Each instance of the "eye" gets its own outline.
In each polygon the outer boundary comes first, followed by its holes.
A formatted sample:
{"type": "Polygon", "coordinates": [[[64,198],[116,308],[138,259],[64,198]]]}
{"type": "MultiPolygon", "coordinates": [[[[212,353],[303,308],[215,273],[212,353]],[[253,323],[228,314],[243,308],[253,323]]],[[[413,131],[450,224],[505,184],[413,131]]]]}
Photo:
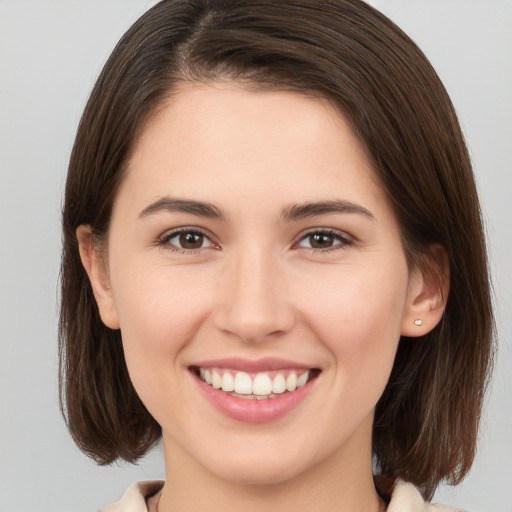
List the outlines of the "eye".
{"type": "Polygon", "coordinates": [[[298,243],[297,246],[301,248],[306,248],[323,251],[335,250],[343,248],[352,244],[352,241],[346,236],[339,232],[331,230],[318,230],[307,233],[298,243]]]}
{"type": "Polygon", "coordinates": [[[182,252],[191,251],[196,251],[204,248],[211,247],[214,245],[210,239],[205,234],[200,231],[186,228],[186,229],[177,230],[167,234],[159,241],[159,245],[167,246],[169,249],[182,252]]]}

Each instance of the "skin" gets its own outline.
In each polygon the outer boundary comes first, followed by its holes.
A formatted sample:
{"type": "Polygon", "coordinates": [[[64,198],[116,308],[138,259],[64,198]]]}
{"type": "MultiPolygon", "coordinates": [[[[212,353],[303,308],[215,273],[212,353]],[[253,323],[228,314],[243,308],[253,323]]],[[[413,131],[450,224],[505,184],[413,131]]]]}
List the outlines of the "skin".
{"type": "Polygon", "coordinates": [[[90,277],[103,321],[111,328],[120,328],[130,376],[143,402],[162,427],[167,476],[158,511],[213,510],[377,511],[380,505],[373,483],[371,438],[374,409],[390,375],[400,335],[421,336],[434,327],[443,313],[442,291],[416,269],[410,269],[404,255],[399,228],[386,194],[378,185],[366,153],[339,112],[326,101],[284,91],[247,91],[233,83],[185,84],[157,110],[142,131],[114,205],[105,259],[92,243],[90,226],[81,226],[77,231],[83,263],[90,277]],[[227,357],[245,358],[280,357],[322,370],[303,403],[276,421],[251,425],[222,416],[202,395],[188,367],[199,361],[227,357]],[[165,197],[204,202],[223,212],[221,218],[148,207],[165,197]],[[342,200],[367,211],[331,211],[298,218],[282,215],[294,205],[342,200]],[[185,227],[206,234],[195,250],[179,247],[180,238],[172,230],[185,227]],[[320,248],[312,248],[311,231],[325,236],[320,248]]]}

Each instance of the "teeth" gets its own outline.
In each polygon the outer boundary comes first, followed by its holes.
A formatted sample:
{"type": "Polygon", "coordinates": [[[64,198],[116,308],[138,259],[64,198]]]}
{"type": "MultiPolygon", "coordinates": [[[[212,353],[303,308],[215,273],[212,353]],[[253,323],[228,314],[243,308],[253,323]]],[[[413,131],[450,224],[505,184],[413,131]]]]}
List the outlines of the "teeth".
{"type": "Polygon", "coordinates": [[[304,371],[297,376],[298,371],[290,371],[286,379],[282,373],[277,373],[272,380],[268,373],[262,372],[258,373],[253,380],[249,374],[245,372],[236,372],[234,376],[232,371],[227,371],[220,369],[206,369],[200,368],[199,375],[203,381],[210,385],[215,389],[220,389],[235,396],[251,399],[263,399],[272,398],[287,391],[292,392],[306,384],[310,377],[310,370],[304,371]]]}
{"type": "Polygon", "coordinates": [[[278,394],[282,393],[286,391],[286,381],[283,375],[281,374],[277,374],[274,378],[272,382],[272,392],[278,394]]]}
{"type": "Polygon", "coordinates": [[[286,389],[290,392],[295,390],[297,386],[297,376],[295,372],[291,372],[289,376],[287,377],[286,382],[286,389]]]}
{"type": "Polygon", "coordinates": [[[212,375],[212,385],[214,389],[218,389],[221,388],[222,384],[222,378],[216,370],[213,370],[212,375]]]}
{"type": "Polygon", "coordinates": [[[240,394],[233,392],[232,393],[228,393],[232,396],[239,398],[247,399],[252,400],[256,399],[257,400],[271,399],[276,397],[277,395],[273,393],[269,395],[259,395],[249,394],[251,395],[244,394],[240,394]]]}
{"type": "Polygon", "coordinates": [[[300,387],[304,386],[307,382],[309,377],[309,371],[306,371],[299,376],[297,380],[297,388],[300,387]]]}
{"type": "Polygon", "coordinates": [[[252,384],[252,393],[255,395],[269,395],[272,391],[272,381],[269,376],[265,373],[260,373],[256,375],[256,376],[252,384]]]}
{"type": "Polygon", "coordinates": [[[249,374],[245,372],[237,372],[234,379],[234,389],[236,393],[245,394],[252,394],[252,380],[249,374]]]}
{"type": "Polygon", "coordinates": [[[222,390],[226,392],[230,392],[235,390],[235,385],[233,376],[228,372],[224,372],[222,379],[222,390]]]}
{"type": "Polygon", "coordinates": [[[252,394],[249,395],[245,394],[239,394],[235,392],[231,392],[233,393],[228,393],[232,396],[239,398],[247,399],[252,400],[256,399],[256,396],[252,394]]]}

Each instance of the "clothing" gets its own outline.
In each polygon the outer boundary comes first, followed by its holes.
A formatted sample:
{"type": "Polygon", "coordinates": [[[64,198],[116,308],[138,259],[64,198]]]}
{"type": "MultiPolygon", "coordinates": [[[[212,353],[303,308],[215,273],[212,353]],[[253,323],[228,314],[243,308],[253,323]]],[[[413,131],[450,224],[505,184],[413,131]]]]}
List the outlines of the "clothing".
{"type": "MultiPolygon", "coordinates": [[[[99,512],[155,512],[159,495],[164,483],[163,481],[136,482],[128,489],[121,500],[108,506],[99,512]]],[[[390,502],[387,508],[387,512],[464,512],[449,506],[436,505],[425,502],[418,491],[412,484],[401,481],[398,481],[394,487],[390,502]]]]}
{"type": "MultiPolygon", "coordinates": [[[[129,487],[119,502],[108,505],[99,512],[153,512],[148,506],[148,501],[151,501],[151,497],[157,497],[163,487],[164,481],[144,481],[135,483],[129,487]]],[[[152,508],[156,511],[156,506],[152,508]]]]}

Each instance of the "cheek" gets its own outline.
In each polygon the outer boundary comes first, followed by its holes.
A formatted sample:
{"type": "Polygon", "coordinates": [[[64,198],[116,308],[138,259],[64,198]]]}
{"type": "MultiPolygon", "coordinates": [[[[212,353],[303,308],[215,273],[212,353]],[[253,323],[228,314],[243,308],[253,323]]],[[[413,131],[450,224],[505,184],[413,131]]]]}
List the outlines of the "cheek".
{"type": "Polygon", "coordinates": [[[163,401],[170,400],[172,391],[176,389],[176,375],[185,369],[181,357],[184,347],[197,335],[197,331],[202,328],[207,314],[207,305],[212,300],[207,294],[203,283],[197,283],[176,272],[172,273],[163,268],[140,265],[127,265],[123,268],[118,268],[118,273],[112,277],[114,296],[120,323],[123,346],[127,365],[131,379],[141,398],[151,412],[154,408],[153,402],[161,397],[163,401]],[[142,267],[144,272],[136,271],[142,267]]]}
{"type": "Polygon", "coordinates": [[[329,350],[338,367],[337,378],[347,383],[361,382],[364,389],[367,382],[373,382],[379,389],[384,387],[390,374],[400,337],[402,318],[407,298],[408,280],[408,271],[405,263],[391,272],[377,272],[371,268],[355,267],[344,273],[324,280],[328,285],[323,288],[321,292],[312,296],[304,294],[304,303],[302,310],[307,312],[307,316],[310,327],[329,350]]]}
{"type": "Polygon", "coordinates": [[[114,297],[119,316],[123,337],[128,345],[134,344],[145,350],[164,351],[177,350],[180,344],[184,343],[192,337],[204,317],[205,304],[209,302],[208,290],[212,288],[205,285],[205,280],[190,279],[190,273],[186,271],[180,272],[161,265],[149,265],[136,262],[120,269],[117,276],[113,276],[114,297]]]}
{"type": "Polygon", "coordinates": [[[310,286],[303,283],[301,296],[303,300],[303,310],[309,312],[308,316],[317,326],[326,331],[350,333],[353,340],[367,338],[363,333],[375,330],[379,332],[384,336],[392,330],[395,334],[400,332],[401,319],[403,315],[407,298],[408,282],[408,273],[405,263],[392,271],[386,272],[385,265],[373,266],[353,265],[342,270],[334,269],[327,274],[323,275],[321,280],[322,286],[310,286]]]}

